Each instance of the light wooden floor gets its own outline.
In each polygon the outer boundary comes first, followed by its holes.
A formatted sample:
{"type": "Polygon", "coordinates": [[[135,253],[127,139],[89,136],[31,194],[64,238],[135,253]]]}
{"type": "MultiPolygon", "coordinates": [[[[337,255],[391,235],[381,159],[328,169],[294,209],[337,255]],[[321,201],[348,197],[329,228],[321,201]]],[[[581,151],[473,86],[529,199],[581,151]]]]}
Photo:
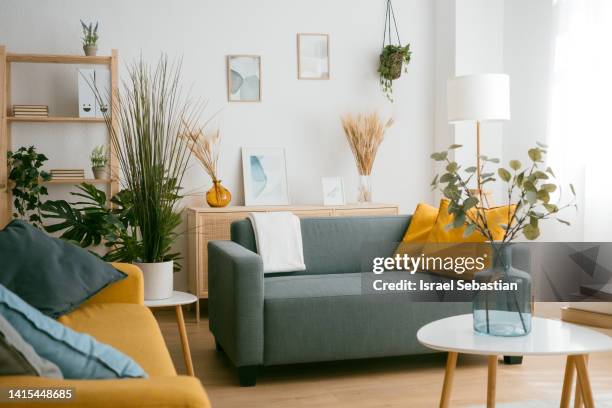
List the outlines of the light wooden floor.
{"type": "MultiPolygon", "coordinates": [[[[444,373],[445,356],[440,354],[421,356],[293,365],[264,368],[259,375],[257,387],[239,388],[236,372],[225,355],[215,352],[213,336],[209,333],[205,309],[199,325],[195,323],[193,312],[187,311],[185,315],[195,371],[202,382],[215,408],[233,407],[265,408],[288,407],[437,407],[444,373]]],[[[525,359],[522,366],[498,366],[497,402],[536,400],[559,401],[565,360],[560,357],[533,357],[525,359]]],[[[451,406],[460,407],[486,403],[486,358],[471,356],[460,356],[454,383],[451,406]]],[[[594,394],[612,394],[612,353],[592,355],[589,367],[594,394]]],[[[156,315],[178,371],[185,372],[175,320],[172,312],[160,311],[156,315]]],[[[538,314],[549,317],[559,317],[559,306],[552,304],[537,305],[538,314]]]]}

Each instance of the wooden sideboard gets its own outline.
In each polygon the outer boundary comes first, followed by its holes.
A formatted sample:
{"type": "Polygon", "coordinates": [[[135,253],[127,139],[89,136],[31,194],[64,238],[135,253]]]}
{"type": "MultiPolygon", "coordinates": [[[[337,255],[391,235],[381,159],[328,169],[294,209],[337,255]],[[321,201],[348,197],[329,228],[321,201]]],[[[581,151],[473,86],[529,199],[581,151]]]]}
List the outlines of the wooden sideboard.
{"type": "Polygon", "coordinates": [[[233,206],[222,208],[196,207],[188,208],[188,271],[189,291],[199,298],[208,298],[208,262],[207,245],[210,240],[230,240],[230,226],[233,221],[246,218],[250,212],[267,212],[290,211],[300,217],[356,216],[379,215],[397,215],[399,210],[397,205],[387,204],[361,204],[359,205],[331,206],[271,206],[265,207],[257,206],[233,206]]]}

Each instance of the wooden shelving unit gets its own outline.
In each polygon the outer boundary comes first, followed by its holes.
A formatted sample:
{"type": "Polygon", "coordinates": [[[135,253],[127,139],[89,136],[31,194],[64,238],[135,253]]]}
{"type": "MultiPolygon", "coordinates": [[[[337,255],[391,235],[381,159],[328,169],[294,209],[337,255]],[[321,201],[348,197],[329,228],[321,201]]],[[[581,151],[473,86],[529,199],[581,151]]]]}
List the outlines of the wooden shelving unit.
{"type": "MultiPolygon", "coordinates": [[[[0,229],[11,220],[12,200],[8,176],[7,153],[11,146],[11,134],[12,126],[22,123],[38,123],[51,125],[55,123],[93,124],[105,123],[103,118],[86,118],[57,116],[43,117],[17,117],[11,116],[11,75],[12,63],[68,64],[91,65],[108,65],[110,70],[111,90],[111,105],[115,105],[118,100],[118,51],[113,49],[110,56],[94,56],[16,53],[7,53],[5,46],[0,45],[0,103],[0,229]]],[[[117,179],[118,169],[117,156],[109,137],[109,164],[111,175],[111,179],[76,179],[54,180],[44,183],[49,184],[75,185],[85,182],[93,184],[104,184],[108,186],[110,196],[116,194],[119,188],[117,179]]],[[[116,118],[111,117],[111,126],[116,130],[118,124],[116,118]]]]}

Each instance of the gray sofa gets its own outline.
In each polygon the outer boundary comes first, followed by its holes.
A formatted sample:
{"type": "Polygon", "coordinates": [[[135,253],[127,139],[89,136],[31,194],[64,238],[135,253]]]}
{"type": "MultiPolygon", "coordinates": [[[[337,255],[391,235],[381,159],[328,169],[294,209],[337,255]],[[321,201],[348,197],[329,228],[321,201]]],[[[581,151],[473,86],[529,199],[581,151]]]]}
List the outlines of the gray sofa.
{"type": "MultiPolygon", "coordinates": [[[[437,319],[471,312],[471,304],[466,302],[418,302],[408,294],[363,294],[361,288],[363,267],[364,249],[380,243],[395,243],[400,242],[411,219],[409,215],[400,216],[307,218],[301,220],[301,225],[306,271],[264,276],[261,257],[256,253],[255,239],[250,220],[235,221],[231,227],[231,241],[211,241],[208,246],[209,266],[209,327],[215,337],[218,350],[223,350],[238,369],[241,386],[255,385],[257,367],[282,364],[417,354],[431,352],[417,342],[416,333],[421,326],[437,319]]],[[[393,255],[395,245],[388,245],[388,253],[377,256],[393,255]]]]}

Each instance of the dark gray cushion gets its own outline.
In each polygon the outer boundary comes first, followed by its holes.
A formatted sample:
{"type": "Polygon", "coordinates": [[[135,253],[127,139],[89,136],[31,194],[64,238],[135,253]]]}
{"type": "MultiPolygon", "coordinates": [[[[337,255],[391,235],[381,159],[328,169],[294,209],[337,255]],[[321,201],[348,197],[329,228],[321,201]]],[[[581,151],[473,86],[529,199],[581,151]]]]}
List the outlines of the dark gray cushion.
{"type": "Polygon", "coordinates": [[[39,356],[32,347],[21,336],[4,317],[0,314],[0,376],[5,375],[26,375],[59,378],[63,378],[61,371],[55,364],[39,356]]]}
{"type": "Polygon", "coordinates": [[[83,249],[65,241],[51,237],[21,220],[14,220],[4,230],[0,231],[0,259],[2,263],[2,270],[0,274],[0,283],[31,305],[47,315],[55,318],[72,310],[110,284],[126,277],[124,273],[118,271],[105,262],[83,249]]]}
{"type": "MultiPolygon", "coordinates": [[[[371,264],[367,254],[378,256],[389,256],[393,254],[396,248],[394,244],[400,242],[411,219],[410,215],[403,216],[343,217],[301,218],[301,229],[306,270],[297,274],[355,273],[365,270],[364,267],[371,264]],[[388,245],[383,249],[374,247],[382,244],[388,245]]],[[[256,253],[255,240],[252,225],[248,219],[233,222],[231,228],[231,240],[256,253]]]]}

